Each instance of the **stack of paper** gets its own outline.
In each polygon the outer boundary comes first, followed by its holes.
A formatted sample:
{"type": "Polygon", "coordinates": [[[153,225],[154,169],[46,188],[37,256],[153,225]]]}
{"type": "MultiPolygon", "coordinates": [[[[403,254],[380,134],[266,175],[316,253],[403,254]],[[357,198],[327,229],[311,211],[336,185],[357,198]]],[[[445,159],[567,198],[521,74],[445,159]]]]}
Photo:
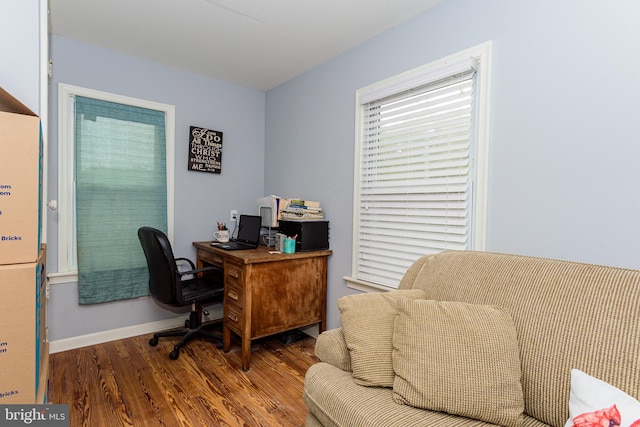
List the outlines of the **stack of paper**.
{"type": "Polygon", "coordinates": [[[286,220],[294,219],[301,220],[316,219],[320,219],[324,218],[324,213],[320,207],[320,203],[316,201],[297,199],[287,199],[287,207],[282,207],[280,211],[280,219],[288,219],[286,220]]]}
{"type": "Polygon", "coordinates": [[[315,201],[297,198],[285,198],[273,195],[261,198],[257,200],[263,227],[278,227],[278,221],[283,219],[288,220],[304,220],[323,219],[324,215],[319,202],[315,201]]]}

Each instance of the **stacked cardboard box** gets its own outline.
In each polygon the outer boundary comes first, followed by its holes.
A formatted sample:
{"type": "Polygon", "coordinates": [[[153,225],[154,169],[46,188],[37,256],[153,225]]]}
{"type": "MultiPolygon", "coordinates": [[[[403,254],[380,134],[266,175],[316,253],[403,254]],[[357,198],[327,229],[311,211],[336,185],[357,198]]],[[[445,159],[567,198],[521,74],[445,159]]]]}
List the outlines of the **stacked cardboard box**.
{"type": "Polygon", "coordinates": [[[0,215],[0,264],[12,264],[36,261],[40,248],[42,176],[42,141],[39,117],[1,88],[0,89],[0,154],[0,215]]]}
{"type": "Polygon", "coordinates": [[[44,403],[48,373],[48,344],[46,340],[46,275],[45,263],[46,252],[43,247],[39,260],[34,263],[0,265],[0,288],[2,295],[0,302],[0,312],[2,313],[0,335],[0,404],[30,403],[44,403]]]}
{"type": "Polygon", "coordinates": [[[46,338],[46,248],[40,244],[42,193],[42,136],[39,117],[0,87],[0,291],[3,295],[0,299],[0,397],[0,404],[24,404],[45,403],[48,383],[48,344],[46,338]]]}

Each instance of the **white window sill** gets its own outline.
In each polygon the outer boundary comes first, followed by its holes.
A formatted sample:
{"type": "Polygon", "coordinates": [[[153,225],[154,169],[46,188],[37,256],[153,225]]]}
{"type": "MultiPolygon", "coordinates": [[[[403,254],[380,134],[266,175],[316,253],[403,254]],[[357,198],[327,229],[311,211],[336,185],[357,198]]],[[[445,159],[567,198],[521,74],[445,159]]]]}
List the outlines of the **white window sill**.
{"type": "Polygon", "coordinates": [[[364,292],[384,292],[394,290],[394,288],[377,284],[370,282],[364,281],[348,276],[343,276],[343,278],[347,283],[347,288],[358,290],[364,292]]]}
{"type": "Polygon", "coordinates": [[[47,276],[49,285],[78,282],[78,273],[74,270],[75,271],[60,272],[52,273],[48,273],[47,276]]]}

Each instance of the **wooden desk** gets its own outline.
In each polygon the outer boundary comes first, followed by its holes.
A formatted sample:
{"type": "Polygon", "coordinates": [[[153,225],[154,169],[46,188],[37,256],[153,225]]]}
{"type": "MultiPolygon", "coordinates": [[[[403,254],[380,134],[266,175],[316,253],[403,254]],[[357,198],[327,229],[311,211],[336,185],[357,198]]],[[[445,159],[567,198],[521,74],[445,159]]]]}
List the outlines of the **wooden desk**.
{"type": "Polygon", "coordinates": [[[251,340],[286,331],[319,323],[320,333],[326,329],[327,257],[333,253],[329,250],[312,251],[289,254],[269,254],[269,248],[261,246],[256,249],[228,251],[211,246],[211,241],[192,243],[197,250],[197,262],[198,268],[208,265],[216,265],[224,268],[224,299],[223,348],[225,352],[229,352],[231,331],[241,337],[242,367],[245,371],[249,369],[251,350],[251,340]]]}

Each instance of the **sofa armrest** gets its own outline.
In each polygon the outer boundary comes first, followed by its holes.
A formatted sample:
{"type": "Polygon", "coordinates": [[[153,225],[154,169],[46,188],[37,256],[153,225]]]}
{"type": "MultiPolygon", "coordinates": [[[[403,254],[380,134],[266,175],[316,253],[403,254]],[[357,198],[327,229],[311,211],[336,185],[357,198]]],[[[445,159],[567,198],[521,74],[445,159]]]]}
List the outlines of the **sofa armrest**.
{"type": "Polygon", "coordinates": [[[328,363],[342,370],[351,372],[351,361],[349,352],[342,332],[342,328],[337,328],[322,332],[317,339],[315,349],[315,354],[320,360],[320,361],[328,363]]]}

